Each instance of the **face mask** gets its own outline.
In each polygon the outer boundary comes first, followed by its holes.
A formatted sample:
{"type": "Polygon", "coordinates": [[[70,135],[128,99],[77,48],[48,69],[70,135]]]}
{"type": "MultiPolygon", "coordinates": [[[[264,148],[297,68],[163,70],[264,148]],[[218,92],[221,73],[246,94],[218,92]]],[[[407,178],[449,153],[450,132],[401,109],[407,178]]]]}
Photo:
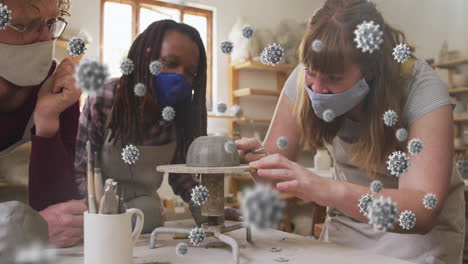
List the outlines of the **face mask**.
{"type": "Polygon", "coordinates": [[[155,81],[156,93],[158,97],[159,103],[164,106],[172,106],[180,102],[185,99],[192,94],[192,89],[191,85],[187,82],[185,78],[182,74],[174,73],[161,73],[155,76],[155,81]]]}
{"type": "Polygon", "coordinates": [[[46,79],[52,64],[55,47],[55,40],[25,45],[12,45],[0,44],[0,77],[1,77],[14,84],[20,86],[32,86],[37,85],[46,79]]]}
{"type": "Polygon", "coordinates": [[[319,118],[323,120],[323,113],[328,109],[332,110],[336,116],[340,116],[344,114],[352,109],[364,99],[368,93],[370,89],[364,78],[357,83],[350,89],[345,92],[338,94],[322,94],[316,93],[304,85],[312,104],[313,109],[315,113],[319,118]]]}

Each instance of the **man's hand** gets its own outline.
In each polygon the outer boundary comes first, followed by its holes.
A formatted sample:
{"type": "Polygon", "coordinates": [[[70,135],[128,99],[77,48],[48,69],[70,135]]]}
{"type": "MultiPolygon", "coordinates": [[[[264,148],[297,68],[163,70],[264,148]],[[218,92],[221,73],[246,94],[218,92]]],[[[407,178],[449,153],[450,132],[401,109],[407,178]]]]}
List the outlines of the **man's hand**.
{"type": "Polygon", "coordinates": [[[39,213],[45,220],[48,224],[49,243],[54,246],[59,247],[69,247],[78,243],[83,236],[83,213],[88,209],[84,200],[70,200],[70,201],[63,203],[53,205],[39,212],[39,213]]]}
{"type": "Polygon", "coordinates": [[[75,70],[75,63],[70,59],[66,58],[61,63],[53,75],[52,75],[45,81],[40,89],[34,113],[34,119],[36,127],[36,135],[46,137],[51,137],[55,135],[59,128],[59,116],[64,111],[79,100],[82,91],[75,87],[75,80],[74,76],[75,70]]]}

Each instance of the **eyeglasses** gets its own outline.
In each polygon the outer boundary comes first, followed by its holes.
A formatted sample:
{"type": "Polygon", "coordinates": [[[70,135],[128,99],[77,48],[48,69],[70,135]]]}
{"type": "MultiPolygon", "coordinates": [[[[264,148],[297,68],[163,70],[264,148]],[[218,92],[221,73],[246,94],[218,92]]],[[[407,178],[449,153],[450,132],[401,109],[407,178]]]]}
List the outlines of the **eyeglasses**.
{"type": "Polygon", "coordinates": [[[57,18],[53,18],[45,22],[33,23],[24,27],[23,26],[19,26],[7,25],[11,28],[23,34],[23,40],[33,40],[37,39],[45,26],[46,26],[51,34],[53,40],[60,37],[66,28],[68,23],[63,18],[59,17],[57,18]]]}

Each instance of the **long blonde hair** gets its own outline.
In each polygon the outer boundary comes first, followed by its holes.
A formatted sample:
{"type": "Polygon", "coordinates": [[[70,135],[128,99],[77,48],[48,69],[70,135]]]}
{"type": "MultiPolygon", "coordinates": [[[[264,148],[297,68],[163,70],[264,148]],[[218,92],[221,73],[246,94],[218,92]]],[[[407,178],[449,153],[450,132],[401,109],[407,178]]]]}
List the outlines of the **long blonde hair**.
{"type": "MultiPolygon", "coordinates": [[[[393,48],[400,43],[406,43],[404,34],[385,23],[381,14],[376,8],[374,4],[365,0],[327,0],[323,7],[316,12],[310,22],[306,33],[301,42],[299,49],[299,60],[303,66],[318,72],[329,74],[343,73],[345,65],[349,63],[358,65],[371,90],[363,103],[363,109],[366,118],[360,122],[363,128],[358,140],[353,146],[353,161],[363,167],[369,176],[374,177],[376,169],[383,164],[390,153],[399,147],[398,142],[395,137],[395,131],[402,125],[400,117],[396,126],[390,128],[385,126],[382,118],[385,111],[391,109],[400,114],[406,98],[403,84],[412,77],[402,75],[400,64],[393,59],[393,48]],[[375,51],[371,54],[363,52],[357,48],[354,39],[354,31],[358,25],[365,21],[374,21],[383,31],[384,41],[379,50],[375,51]],[[317,53],[312,48],[312,42],[317,39],[323,42],[323,49],[317,53]]],[[[298,100],[294,110],[301,134],[302,142],[311,148],[318,148],[331,143],[336,136],[343,123],[345,116],[340,116],[330,123],[326,123],[315,115],[311,103],[304,87],[304,74],[300,74],[297,90],[298,100]]]]}

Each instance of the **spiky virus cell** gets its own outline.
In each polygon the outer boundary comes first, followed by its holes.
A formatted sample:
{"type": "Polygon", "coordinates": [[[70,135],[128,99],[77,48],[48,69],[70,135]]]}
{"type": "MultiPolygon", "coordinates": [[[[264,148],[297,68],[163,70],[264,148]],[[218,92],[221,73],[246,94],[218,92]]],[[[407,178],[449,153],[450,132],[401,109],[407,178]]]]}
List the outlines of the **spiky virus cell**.
{"type": "Polygon", "coordinates": [[[233,105],[229,110],[230,114],[233,116],[237,117],[241,117],[243,114],[241,107],[238,105],[233,105]]]}
{"type": "Polygon", "coordinates": [[[162,69],[162,63],[161,65],[160,61],[156,60],[154,61],[152,61],[149,66],[149,71],[150,69],[151,74],[155,76],[161,73],[162,69]]]}
{"type": "Polygon", "coordinates": [[[406,62],[411,56],[411,51],[409,47],[405,44],[398,44],[393,50],[393,54],[394,58],[397,62],[402,63],[406,62]]]}
{"type": "Polygon", "coordinates": [[[416,223],[416,215],[412,212],[408,210],[406,210],[402,212],[399,217],[399,224],[403,229],[408,230],[409,230],[415,227],[416,223]]]}
{"type": "Polygon", "coordinates": [[[278,138],[276,143],[278,148],[281,149],[286,149],[288,145],[288,139],[286,137],[282,136],[278,138]]]}
{"type": "Polygon", "coordinates": [[[76,37],[74,37],[69,41],[67,51],[68,49],[69,54],[75,57],[79,56],[83,54],[84,54],[85,50],[87,50],[85,42],[82,38],[76,37]]]}
{"type": "Polygon", "coordinates": [[[225,145],[224,143],[224,148],[227,153],[233,153],[237,152],[237,148],[234,142],[230,140],[228,141],[226,141],[225,145]]]}
{"type": "Polygon", "coordinates": [[[261,54],[260,59],[263,64],[274,66],[280,63],[284,55],[284,50],[279,44],[275,43],[269,45],[263,50],[261,54]]]}
{"type": "Polygon", "coordinates": [[[385,125],[391,127],[395,125],[398,121],[398,117],[397,113],[393,110],[388,110],[383,114],[383,118],[385,125]]]}
{"type": "Polygon", "coordinates": [[[75,75],[75,78],[77,83],[77,87],[82,89],[87,92],[95,92],[103,88],[105,83],[109,77],[109,72],[107,66],[95,60],[87,59],[83,59],[80,63],[77,68],[75,75]]]}
{"type": "Polygon", "coordinates": [[[11,15],[11,10],[8,9],[8,6],[1,3],[0,4],[0,30],[2,30],[6,29],[7,26],[9,26],[12,18],[11,15]]]}
{"type": "Polygon", "coordinates": [[[398,211],[395,203],[389,198],[380,197],[379,199],[375,199],[370,206],[368,218],[369,218],[369,222],[374,228],[378,230],[385,231],[389,229],[392,229],[397,220],[398,216],[398,211]]]}
{"type": "Polygon", "coordinates": [[[253,36],[254,31],[252,27],[253,26],[247,25],[243,27],[242,31],[244,38],[249,39],[251,39],[253,36]]]}
{"type": "Polygon", "coordinates": [[[216,107],[218,113],[222,113],[223,114],[227,111],[227,107],[226,103],[222,102],[219,102],[216,107]]]}
{"type": "Polygon", "coordinates": [[[283,217],[283,210],[285,206],[285,202],[280,199],[280,195],[278,191],[272,189],[269,185],[257,184],[254,188],[246,191],[241,207],[242,215],[244,216],[246,224],[259,230],[264,230],[272,227],[283,217]]]}
{"type": "Polygon", "coordinates": [[[200,206],[204,204],[208,201],[209,196],[209,192],[207,188],[205,186],[201,185],[198,185],[192,189],[191,196],[191,201],[196,205],[200,206]]]}
{"type": "Polygon", "coordinates": [[[383,32],[380,28],[380,25],[376,24],[372,21],[369,22],[365,21],[358,25],[354,32],[355,38],[354,40],[357,44],[357,48],[360,49],[363,53],[367,52],[371,54],[376,50],[378,50],[383,42],[383,32]]]}
{"type": "Polygon", "coordinates": [[[142,83],[137,83],[134,87],[134,94],[139,97],[143,97],[145,95],[146,91],[146,86],[142,83]]]}
{"type": "Polygon", "coordinates": [[[423,144],[421,140],[417,138],[412,138],[408,143],[408,147],[407,145],[408,152],[415,156],[420,154],[421,153],[423,148],[423,144]]]}
{"type": "Polygon", "coordinates": [[[381,192],[383,188],[383,186],[382,182],[378,180],[373,180],[375,181],[372,181],[370,185],[370,189],[372,193],[377,194],[381,192]]]}
{"type": "Polygon", "coordinates": [[[319,53],[322,51],[324,46],[322,41],[317,39],[315,40],[314,40],[312,44],[312,48],[314,52],[319,53]]]}
{"type": "Polygon", "coordinates": [[[203,242],[206,237],[206,235],[204,230],[205,229],[196,227],[191,230],[189,234],[190,243],[193,245],[198,246],[203,242]]]}
{"type": "Polygon", "coordinates": [[[387,161],[387,168],[390,172],[392,176],[393,175],[397,177],[400,177],[403,173],[407,172],[410,164],[409,163],[409,159],[406,154],[406,153],[399,151],[394,151],[389,157],[387,161]]]}
{"type": "Polygon", "coordinates": [[[162,118],[166,121],[173,121],[175,119],[176,113],[173,107],[169,106],[166,106],[162,111],[162,118]]]}
{"type": "Polygon", "coordinates": [[[130,165],[136,163],[134,162],[138,161],[140,153],[139,149],[135,146],[131,144],[129,145],[128,145],[124,148],[123,149],[121,154],[122,158],[125,163],[130,165]]]}
{"type": "Polygon", "coordinates": [[[233,50],[234,46],[233,42],[229,41],[230,40],[225,40],[220,43],[220,48],[223,54],[230,54],[233,50]]]}
{"type": "Polygon", "coordinates": [[[369,212],[369,208],[372,203],[374,199],[372,195],[368,194],[364,194],[358,201],[358,206],[360,210],[360,212],[364,214],[364,216],[367,216],[368,218],[369,212]]]}
{"type": "Polygon", "coordinates": [[[395,135],[396,135],[397,140],[401,142],[403,142],[407,139],[408,135],[408,133],[406,129],[405,128],[401,128],[397,130],[395,135]]]}
{"type": "Polygon", "coordinates": [[[336,114],[332,111],[334,110],[328,109],[323,112],[323,120],[329,123],[333,121],[336,117],[336,114]]]}
{"type": "Polygon", "coordinates": [[[176,246],[176,254],[179,256],[183,256],[187,254],[188,250],[188,245],[185,243],[178,243],[176,246]]]}
{"type": "Polygon", "coordinates": [[[438,199],[435,194],[429,193],[425,195],[422,201],[423,204],[426,209],[431,210],[436,208],[437,207],[438,199]]]}
{"type": "Polygon", "coordinates": [[[130,75],[134,70],[134,64],[132,60],[127,58],[126,58],[121,62],[120,69],[123,75],[130,75]]]}

